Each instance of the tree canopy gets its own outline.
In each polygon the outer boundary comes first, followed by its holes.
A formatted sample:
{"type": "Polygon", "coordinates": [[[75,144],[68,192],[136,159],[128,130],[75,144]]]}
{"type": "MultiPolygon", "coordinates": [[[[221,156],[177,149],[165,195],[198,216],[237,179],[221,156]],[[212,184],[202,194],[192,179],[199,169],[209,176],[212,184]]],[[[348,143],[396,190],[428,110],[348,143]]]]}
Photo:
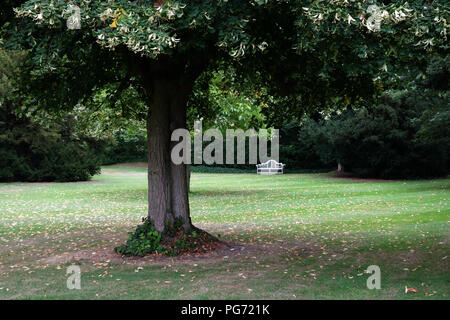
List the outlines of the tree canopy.
{"type": "MultiPolygon", "coordinates": [[[[137,72],[152,72],[133,62],[142,58],[171,60],[165,68],[188,68],[194,75],[208,66],[224,60],[237,62],[246,68],[263,72],[267,84],[273,82],[286,93],[295,93],[303,106],[323,105],[326,97],[338,98],[347,101],[373,94],[383,79],[390,78],[403,66],[424,67],[423,60],[429,51],[448,51],[447,38],[449,7],[447,1],[388,1],[384,2],[364,1],[288,1],[284,0],[210,1],[142,1],[115,0],[108,1],[7,1],[5,10],[14,8],[16,19],[9,22],[7,33],[3,35],[9,48],[30,50],[29,76],[41,97],[39,99],[70,107],[81,99],[93,93],[93,89],[112,85],[110,90],[122,93],[128,87],[138,88],[142,85],[134,78],[137,72]],[[68,18],[78,14],[80,18],[80,29],[68,30],[67,23],[68,18]]],[[[111,95],[115,100],[126,95],[111,95]]]]}

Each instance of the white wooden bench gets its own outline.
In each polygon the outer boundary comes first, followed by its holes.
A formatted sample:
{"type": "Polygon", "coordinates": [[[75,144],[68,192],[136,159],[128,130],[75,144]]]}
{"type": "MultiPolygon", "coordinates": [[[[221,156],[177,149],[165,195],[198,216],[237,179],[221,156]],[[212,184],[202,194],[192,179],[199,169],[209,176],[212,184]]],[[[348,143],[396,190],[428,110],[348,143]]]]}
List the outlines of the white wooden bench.
{"type": "Polygon", "coordinates": [[[256,165],[257,169],[257,174],[267,174],[271,175],[276,174],[283,174],[285,164],[279,163],[277,161],[273,160],[268,160],[267,162],[260,164],[256,165]]]}

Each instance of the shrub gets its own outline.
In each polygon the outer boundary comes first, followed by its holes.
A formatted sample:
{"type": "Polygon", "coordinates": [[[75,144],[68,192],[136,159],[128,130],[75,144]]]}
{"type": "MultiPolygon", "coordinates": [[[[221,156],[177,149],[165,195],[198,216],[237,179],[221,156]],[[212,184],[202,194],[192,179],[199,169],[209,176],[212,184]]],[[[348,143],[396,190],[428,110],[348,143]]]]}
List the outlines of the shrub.
{"type": "Polygon", "coordinates": [[[148,158],[148,150],[146,133],[141,131],[137,132],[129,132],[126,130],[117,130],[113,135],[111,141],[110,141],[102,146],[100,154],[101,160],[103,165],[129,162],[146,162],[148,158]]]}
{"type": "Polygon", "coordinates": [[[46,128],[24,116],[19,116],[4,107],[0,111],[0,181],[7,182],[18,181],[31,182],[56,181],[61,182],[89,180],[94,175],[100,172],[99,162],[94,151],[90,149],[87,143],[81,139],[76,138],[69,134],[70,129],[69,125],[54,126],[46,128]]]}

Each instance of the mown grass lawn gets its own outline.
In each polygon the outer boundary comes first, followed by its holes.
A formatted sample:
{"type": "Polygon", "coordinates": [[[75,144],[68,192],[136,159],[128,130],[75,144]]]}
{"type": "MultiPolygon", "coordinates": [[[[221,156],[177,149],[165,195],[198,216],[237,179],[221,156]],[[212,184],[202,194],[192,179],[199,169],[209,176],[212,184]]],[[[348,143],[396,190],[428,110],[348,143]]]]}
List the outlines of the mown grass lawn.
{"type": "Polygon", "coordinates": [[[114,166],[103,168],[103,173],[87,183],[24,184],[0,184],[0,299],[304,299],[448,299],[450,294],[449,257],[450,228],[450,179],[423,181],[371,181],[334,178],[326,174],[289,174],[277,176],[258,176],[254,174],[193,174],[190,199],[193,223],[224,240],[231,246],[202,256],[123,258],[113,253],[113,248],[122,243],[146,213],[146,173],[144,168],[114,166]],[[81,267],[81,290],[69,290],[66,286],[66,268],[74,263],[81,267]],[[378,265],[381,270],[381,290],[368,290],[366,284],[368,276],[364,271],[369,265],[378,265]],[[416,288],[418,293],[405,293],[405,286],[416,288]]]}

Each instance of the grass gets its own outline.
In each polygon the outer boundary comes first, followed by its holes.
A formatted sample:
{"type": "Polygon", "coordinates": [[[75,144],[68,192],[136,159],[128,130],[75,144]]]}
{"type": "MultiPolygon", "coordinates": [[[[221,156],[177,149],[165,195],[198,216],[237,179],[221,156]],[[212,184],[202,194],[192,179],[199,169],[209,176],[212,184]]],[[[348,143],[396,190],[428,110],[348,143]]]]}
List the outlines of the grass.
{"type": "Polygon", "coordinates": [[[124,242],[128,233],[139,223],[146,212],[146,169],[120,166],[107,166],[92,182],[79,183],[29,184],[24,183],[0,184],[0,299],[448,299],[450,294],[449,259],[449,213],[450,179],[419,181],[376,181],[334,178],[326,174],[289,174],[277,176],[260,176],[249,174],[194,173],[192,177],[191,210],[194,224],[230,243],[230,247],[202,256],[123,258],[113,253],[113,248],[124,242]],[[66,267],[74,263],[81,267],[81,290],[69,290],[66,286],[66,267]],[[368,290],[366,284],[368,276],[364,271],[369,265],[378,265],[381,270],[381,290],[368,290]],[[404,293],[405,286],[416,288],[418,293],[404,293]]]}

